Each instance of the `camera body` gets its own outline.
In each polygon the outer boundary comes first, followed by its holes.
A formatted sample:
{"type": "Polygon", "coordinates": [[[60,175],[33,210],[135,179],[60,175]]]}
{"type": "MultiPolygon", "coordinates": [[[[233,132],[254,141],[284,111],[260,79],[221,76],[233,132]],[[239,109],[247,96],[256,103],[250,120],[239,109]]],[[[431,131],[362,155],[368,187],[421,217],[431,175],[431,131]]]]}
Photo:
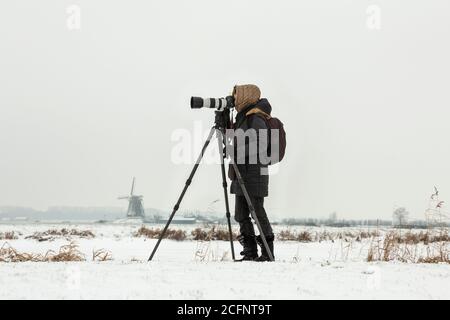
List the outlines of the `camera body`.
{"type": "Polygon", "coordinates": [[[231,109],[234,108],[234,97],[232,96],[228,96],[224,98],[207,98],[195,97],[191,97],[191,102],[190,102],[192,110],[193,109],[206,108],[210,108],[215,109],[220,112],[221,112],[227,109],[231,109]]]}

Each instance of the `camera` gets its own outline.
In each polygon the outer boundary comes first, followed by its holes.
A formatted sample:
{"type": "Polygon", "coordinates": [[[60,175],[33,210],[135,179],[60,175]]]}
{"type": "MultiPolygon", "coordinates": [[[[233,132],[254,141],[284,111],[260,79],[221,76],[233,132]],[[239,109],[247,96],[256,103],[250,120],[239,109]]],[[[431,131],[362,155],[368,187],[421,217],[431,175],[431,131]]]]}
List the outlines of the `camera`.
{"type": "Polygon", "coordinates": [[[217,109],[217,111],[223,111],[226,109],[230,109],[234,108],[234,100],[233,96],[228,96],[224,98],[204,98],[206,99],[199,97],[191,97],[191,103],[190,101],[191,107],[192,109],[205,108],[210,108],[217,109]]]}

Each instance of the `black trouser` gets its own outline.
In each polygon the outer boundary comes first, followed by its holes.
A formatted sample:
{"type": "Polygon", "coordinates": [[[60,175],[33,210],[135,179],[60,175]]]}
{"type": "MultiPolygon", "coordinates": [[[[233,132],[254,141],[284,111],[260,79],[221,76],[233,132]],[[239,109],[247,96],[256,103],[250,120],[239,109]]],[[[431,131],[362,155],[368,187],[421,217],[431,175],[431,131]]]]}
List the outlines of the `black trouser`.
{"type": "MultiPolygon", "coordinates": [[[[239,223],[240,227],[240,231],[241,235],[246,236],[255,236],[255,233],[250,213],[247,202],[244,196],[240,196],[236,195],[235,210],[235,220],[239,223]]],[[[264,208],[264,197],[258,197],[250,196],[253,205],[255,209],[256,215],[261,225],[262,230],[266,238],[273,238],[273,233],[272,228],[264,208]]]]}

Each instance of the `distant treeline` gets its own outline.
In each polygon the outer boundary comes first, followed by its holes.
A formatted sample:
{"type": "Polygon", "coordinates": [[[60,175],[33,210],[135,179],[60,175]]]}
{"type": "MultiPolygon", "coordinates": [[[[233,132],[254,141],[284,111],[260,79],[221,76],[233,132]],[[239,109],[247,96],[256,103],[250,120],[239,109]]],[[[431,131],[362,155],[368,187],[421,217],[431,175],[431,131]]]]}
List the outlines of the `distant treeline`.
{"type": "MultiPolygon", "coordinates": [[[[65,206],[57,207],[51,207],[44,211],[23,207],[5,207],[0,207],[0,221],[6,219],[15,219],[19,218],[31,221],[61,220],[66,221],[86,220],[95,221],[111,221],[126,217],[126,208],[114,207],[69,207],[65,206]]],[[[392,220],[373,219],[369,220],[322,219],[314,218],[287,218],[274,221],[274,224],[298,226],[312,226],[345,227],[370,226],[391,227],[393,224],[392,220]]],[[[179,217],[188,217],[195,218],[198,223],[214,223],[227,224],[226,215],[215,212],[187,211],[180,211],[179,217]]],[[[169,216],[169,212],[164,211],[153,208],[145,208],[146,217],[148,222],[157,221],[169,216]]],[[[413,228],[423,228],[427,226],[426,221],[410,221],[404,225],[396,227],[413,228]]],[[[231,223],[236,224],[233,218],[231,223]]]]}
{"type": "MultiPolygon", "coordinates": [[[[22,207],[8,207],[4,206],[0,208],[0,220],[5,219],[25,219],[31,221],[45,221],[49,220],[64,221],[75,221],[79,220],[94,221],[100,220],[111,221],[127,217],[126,216],[126,208],[116,207],[68,207],[70,206],[51,207],[46,210],[36,210],[32,208],[22,207]]],[[[165,213],[159,210],[151,208],[147,208],[145,212],[149,215],[165,215],[165,213]]]]}
{"type": "MultiPolygon", "coordinates": [[[[393,225],[392,220],[352,220],[344,220],[318,219],[308,218],[300,219],[288,218],[280,221],[279,224],[297,226],[307,226],[316,227],[320,226],[335,227],[355,227],[362,226],[377,227],[375,226],[384,227],[392,227],[393,225]]],[[[410,228],[423,228],[427,227],[427,221],[418,220],[416,221],[411,221],[403,225],[396,225],[393,227],[410,228]]],[[[448,223],[446,226],[450,226],[448,223]]]]}

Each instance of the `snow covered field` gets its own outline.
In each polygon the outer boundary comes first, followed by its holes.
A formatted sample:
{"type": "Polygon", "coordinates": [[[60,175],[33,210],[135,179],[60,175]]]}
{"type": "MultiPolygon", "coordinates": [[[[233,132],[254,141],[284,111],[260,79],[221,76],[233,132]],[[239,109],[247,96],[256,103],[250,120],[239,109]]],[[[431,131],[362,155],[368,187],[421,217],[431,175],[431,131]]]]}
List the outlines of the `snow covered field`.
{"type": "MultiPolygon", "coordinates": [[[[201,242],[190,240],[182,241],[164,240],[154,260],[150,264],[146,261],[156,241],[132,236],[140,225],[88,224],[84,225],[0,224],[0,232],[13,231],[20,236],[14,240],[0,240],[0,248],[5,242],[20,252],[45,253],[49,250],[58,251],[60,247],[74,241],[79,245],[79,249],[86,257],[86,262],[38,262],[0,263],[0,299],[220,299],[450,299],[450,264],[411,264],[392,262],[366,262],[369,240],[348,242],[344,240],[304,243],[288,241],[275,243],[275,254],[277,259],[276,263],[231,262],[229,242],[223,241],[201,242]],[[73,237],[69,238],[57,237],[52,241],[41,242],[24,238],[36,232],[64,228],[92,231],[96,237],[92,239],[73,237]],[[111,251],[113,261],[92,261],[92,252],[99,249],[111,251]]],[[[175,227],[190,230],[192,226],[175,227]]],[[[238,253],[240,246],[236,241],[235,248],[238,253]]],[[[287,227],[277,226],[277,232],[287,227]]],[[[319,228],[297,228],[313,230],[319,228]]]]}

